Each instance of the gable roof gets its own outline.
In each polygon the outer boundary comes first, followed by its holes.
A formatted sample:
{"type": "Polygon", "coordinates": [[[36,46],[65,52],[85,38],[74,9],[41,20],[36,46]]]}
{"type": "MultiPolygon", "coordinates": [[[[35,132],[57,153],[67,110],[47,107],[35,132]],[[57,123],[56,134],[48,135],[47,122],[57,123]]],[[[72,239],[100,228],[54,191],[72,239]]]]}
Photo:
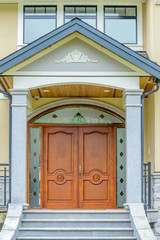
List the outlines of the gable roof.
{"type": "Polygon", "coordinates": [[[145,58],[124,45],[96,29],[79,19],[76,18],[54,30],[31,43],[1,60],[0,61],[0,74],[1,74],[12,67],[20,63],[29,58],[48,47],[75,32],[77,32],[83,35],[92,40],[98,44],[116,54],[131,63],[152,75],[160,79],[160,66],[150,60],[145,58]]]}

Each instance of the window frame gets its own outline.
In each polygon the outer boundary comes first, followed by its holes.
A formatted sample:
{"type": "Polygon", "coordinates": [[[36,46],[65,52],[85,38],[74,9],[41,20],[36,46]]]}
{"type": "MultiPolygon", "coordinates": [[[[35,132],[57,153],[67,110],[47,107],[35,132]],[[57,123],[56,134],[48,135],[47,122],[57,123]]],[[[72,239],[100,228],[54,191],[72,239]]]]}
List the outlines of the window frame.
{"type": "MultiPolygon", "coordinates": [[[[65,8],[68,7],[75,7],[73,8],[80,7],[85,7],[85,11],[86,13],[86,8],[89,7],[95,7],[96,11],[96,16],[94,18],[96,21],[96,30],[97,28],[97,5],[64,5],[63,8],[63,22],[65,25],[65,19],[70,19],[72,20],[74,17],[72,18],[68,17],[66,18],[65,15],[65,8]]],[[[84,16],[85,19],[93,19],[93,17],[88,16],[84,16]]],[[[79,17],[77,14],[75,17],[75,18],[81,18],[82,16],[81,17],[79,13],[79,17]]]]}
{"type": "MultiPolygon", "coordinates": [[[[104,32],[107,36],[107,33],[105,31],[105,20],[108,19],[135,19],[136,21],[136,30],[135,28],[136,39],[135,43],[125,42],[121,43],[127,45],[137,45],[138,43],[138,32],[137,17],[138,16],[137,11],[137,6],[135,5],[104,5],[104,12],[103,10],[104,14],[104,32]],[[135,8],[135,17],[131,16],[105,16],[105,8],[114,8],[114,12],[115,14],[115,9],[118,8],[125,8],[125,12],[126,12],[126,8],[135,8]]],[[[117,39],[116,41],[118,41],[117,39]]]]}
{"type": "MultiPolygon", "coordinates": [[[[28,44],[30,43],[26,43],[25,40],[25,19],[55,19],[55,30],[57,27],[57,5],[23,5],[23,44],[28,44]],[[37,15],[39,16],[27,16],[26,18],[25,13],[25,9],[26,7],[30,7],[34,8],[34,14],[35,12],[35,8],[38,7],[43,7],[45,8],[45,12],[46,12],[46,8],[49,7],[54,7],[56,11],[55,12],[55,16],[48,15],[48,16],[43,15],[39,14],[37,15]]],[[[35,41],[34,39],[33,41],[35,41]]]]}

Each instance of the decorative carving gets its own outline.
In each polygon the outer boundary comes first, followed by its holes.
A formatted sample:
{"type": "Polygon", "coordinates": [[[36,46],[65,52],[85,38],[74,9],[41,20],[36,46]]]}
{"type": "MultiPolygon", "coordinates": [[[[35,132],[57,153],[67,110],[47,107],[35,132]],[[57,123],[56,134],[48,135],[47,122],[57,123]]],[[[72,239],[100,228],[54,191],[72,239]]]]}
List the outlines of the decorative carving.
{"type": "Polygon", "coordinates": [[[61,182],[64,180],[64,176],[61,174],[60,173],[57,177],[57,179],[60,183],[61,182]]]}
{"type": "Polygon", "coordinates": [[[94,176],[93,174],[93,181],[97,181],[96,182],[100,180],[100,175],[99,174],[95,174],[94,176]]]}
{"type": "Polygon", "coordinates": [[[85,63],[89,62],[96,63],[99,61],[97,60],[95,60],[88,58],[88,56],[81,52],[77,49],[76,49],[70,53],[67,54],[69,55],[66,55],[63,59],[57,60],[54,62],[58,64],[64,62],[65,62],[69,64],[70,63],[85,63]]]}

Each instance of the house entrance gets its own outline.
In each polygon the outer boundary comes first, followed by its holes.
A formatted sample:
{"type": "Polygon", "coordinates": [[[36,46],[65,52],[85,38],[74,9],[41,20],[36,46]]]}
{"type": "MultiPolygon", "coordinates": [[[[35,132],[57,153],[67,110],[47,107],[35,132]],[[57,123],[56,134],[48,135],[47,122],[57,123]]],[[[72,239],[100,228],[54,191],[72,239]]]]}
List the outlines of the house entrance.
{"type": "Polygon", "coordinates": [[[28,124],[28,196],[28,203],[31,208],[74,209],[97,209],[122,207],[126,200],[126,179],[125,174],[126,170],[125,161],[125,127],[124,120],[121,116],[110,110],[92,105],[77,104],[54,107],[41,113],[30,120],[28,124]]]}
{"type": "Polygon", "coordinates": [[[92,124],[92,126],[80,126],[74,125],[52,126],[44,127],[43,148],[43,189],[42,200],[43,208],[60,209],[97,209],[116,208],[116,166],[114,140],[114,127],[110,126],[97,126],[92,124]]]}

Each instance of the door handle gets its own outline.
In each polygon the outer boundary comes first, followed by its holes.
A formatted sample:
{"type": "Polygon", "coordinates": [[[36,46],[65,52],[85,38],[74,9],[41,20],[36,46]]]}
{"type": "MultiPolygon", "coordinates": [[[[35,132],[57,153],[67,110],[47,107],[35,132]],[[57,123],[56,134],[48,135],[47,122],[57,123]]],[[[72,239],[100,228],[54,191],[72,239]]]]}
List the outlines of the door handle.
{"type": "Polygon", "coordinates": [[[82,178],[82,167],[80,163],[79,168],[79,178],[82,178]]]}

